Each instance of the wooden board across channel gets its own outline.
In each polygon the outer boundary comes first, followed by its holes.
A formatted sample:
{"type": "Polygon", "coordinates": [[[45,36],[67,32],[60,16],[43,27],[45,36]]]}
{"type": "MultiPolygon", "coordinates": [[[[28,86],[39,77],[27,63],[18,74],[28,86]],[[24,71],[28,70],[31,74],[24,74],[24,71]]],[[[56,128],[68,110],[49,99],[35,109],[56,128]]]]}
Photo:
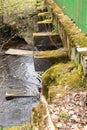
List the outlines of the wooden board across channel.
{"type": "Polygon", "coordinates": [[[34,97],[38,96],[39,93],[33,94],[31,94],[33,93],[26,89],[20,89],[22,88],[16,89],[11,89],[9,88],[6,92],[5,96],[7,100],[14,99],[12,98],[25,97],[34,97]]]}
{"type": "Polygon", "coordinates": [[[33,55],[33,51],[24,50],[18,49],[13,49],[12,48],[8,49],[5,53],[6,54],[15,55],[19,55],[32,56],[33,55]]]}

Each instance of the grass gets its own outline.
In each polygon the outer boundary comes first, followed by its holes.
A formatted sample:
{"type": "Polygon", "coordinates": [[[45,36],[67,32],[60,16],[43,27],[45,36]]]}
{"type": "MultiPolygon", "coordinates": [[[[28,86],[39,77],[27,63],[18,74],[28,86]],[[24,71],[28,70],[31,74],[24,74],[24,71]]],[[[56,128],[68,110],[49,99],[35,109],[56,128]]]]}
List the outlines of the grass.
{"type": "Polygon", "coordinates": [[[45,126],[47,122],[46,123],[47,117],[45,116],[46,114],[46,108],[42,102],[40,101],[37,107],[33,108],[33,125],[37,128],[41,130],[44,130],[45,126]]]}

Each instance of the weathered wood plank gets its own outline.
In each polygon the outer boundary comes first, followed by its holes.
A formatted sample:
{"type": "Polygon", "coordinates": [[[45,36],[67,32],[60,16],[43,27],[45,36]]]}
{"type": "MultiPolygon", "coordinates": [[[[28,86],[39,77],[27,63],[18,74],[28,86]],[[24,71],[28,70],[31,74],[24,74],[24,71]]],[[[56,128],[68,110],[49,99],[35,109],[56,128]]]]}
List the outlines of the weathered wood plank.
{"type": "Polygon", "coordinates": [[[49,12],[41,12],[43,13],[38,13],[38,17],[42,16],[49,15],[49,12]]]}
{"type": "Polygon", "coordinates": [[[24,97],[38,97],[39,95],[39,90],[37,94],[37,92],[35,93],[31,92],[30,90],[24,89],[8,89],[6,92],[5,96],[7,100],[15,98],[24,97]]]}
{"type": "Polygon", "coordinates": [[[17,49],[13,49],[12,48],[8,49],[5,53],[6,54],[15,55],[19,55],[32,56],[33,55],[33,51],[23,50],[17,49]]]}
{"type": "Polygon", "coordinates": [[[36,33],[33,33],[33,37],[38,37],[41,36],[39,37],[44,36],[59,36],[58,33],[46,32],[40,32],[36,33]]]}
{"type": "Polygon", "coordinates": [[[51,24],[52,22],[52,20],[50,19],[46,19],[48,20],[38,21],[37,24],[51,24]]]}

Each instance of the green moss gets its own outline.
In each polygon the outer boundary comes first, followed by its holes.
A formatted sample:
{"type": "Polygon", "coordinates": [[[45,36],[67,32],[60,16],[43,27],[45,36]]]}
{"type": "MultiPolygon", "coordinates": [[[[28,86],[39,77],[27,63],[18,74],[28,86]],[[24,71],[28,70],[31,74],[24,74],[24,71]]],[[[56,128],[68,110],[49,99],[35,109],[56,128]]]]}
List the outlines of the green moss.
{"type": "Polygon", "coordinates": [[[31,127],[31,123],[29,122],[18,126],[8,127],[0,129],[1,130],[29,130],[31,127]]]}
{"type": "Polygon", "coordinates": [[[75,89],[80,88],[83,86],[85,77],[84,76],[81,65],[79,65],[78,69],[75,68],[75,64],[73,62],[69,62],[65,64],[63,63],[62,63],[55,65],[46,71],[42,76],[42,80],[43,88],[42,87],[43,94],[48,100],[49,96],[49,90],[51,86],[57,86],[59,85],[66,86],[71,89],[72,88],[77,88],[75,89]]]}
{"type": "Polygon", "coordinates": [[[36,52],[35,51],[34,56],[43,57],[64,57],[62,56],[67,57],[67,51],[63,49],[59,49],[57,50],[46,51],[36,52]]]}
{"type": "MultiPolygon", "coordinates": [[[[49,87],[48,96],[49,94],[48,101],[49,102],[50,102],[56,99],[57,98],[63,98],[67,93],[64,88],[64,87],[60,85],[61,86],[53,86],[49,87]],[[59,95],[60,96],[57,95],[58,93],[59,95]]],[[[61,104],[57,102],[57,105],[61,106],[61,104]]]]}
{"type": "Polygon", "coordinates": [[[42,102],[40,101],[37,107],[33,108],[33,125],[37,127],[41,130],[44,130],[46,123],[46,117],[45,119],[46,112],[46,108],[42,102]]]}

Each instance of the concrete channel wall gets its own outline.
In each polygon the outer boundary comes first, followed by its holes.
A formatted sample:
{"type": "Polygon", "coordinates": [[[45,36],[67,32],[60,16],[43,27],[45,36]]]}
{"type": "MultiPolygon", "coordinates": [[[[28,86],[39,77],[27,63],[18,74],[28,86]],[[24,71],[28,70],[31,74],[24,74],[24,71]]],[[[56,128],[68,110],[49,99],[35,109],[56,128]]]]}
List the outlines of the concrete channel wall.
{"type": "Polygon", "coordinates": [[[52,17],[53,22],[56,23],[56,27],[58,30],[60,36],[63,43],[64,48],[67,48],[68,52],[68,56],[69,56],[71,60],[73,60],[79,64],[82,64],[83,65],[84,73],[87,74],[87,64],[85,64],[85,63],[87,59],[86,56],[87,58],[87,47],[86,49],[87,45],[87,37],[85,35],[76,25],[67,15],[66,16],[60,7],[58,7],[58,5],[52,0],[45,0],[45,5],[47,6],[48,10],[50,13],[52,17]],[[81,49],[81,53],[80,51],[79,53],[77,48],[80,48],[81,49]],[[85,47],[85,52],[84,50],[85,47]],[[86,58],[83,58],[84,57],[86,58]],[[83,60],[84,59],[86,60],[83,60]]]}

